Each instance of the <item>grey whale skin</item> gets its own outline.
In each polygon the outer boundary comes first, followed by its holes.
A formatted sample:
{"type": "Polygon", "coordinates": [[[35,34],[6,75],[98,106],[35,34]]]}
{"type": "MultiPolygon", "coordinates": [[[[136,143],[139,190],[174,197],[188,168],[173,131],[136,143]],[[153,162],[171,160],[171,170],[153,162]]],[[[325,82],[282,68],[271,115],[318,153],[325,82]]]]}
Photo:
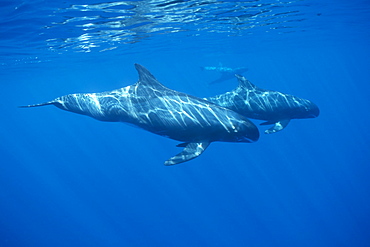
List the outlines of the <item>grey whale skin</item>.
{"type": "Polygon", "coordinates": [[[247,118],[231,110],[219,106],[203,99],[169,89],[156,80],[154,76],[143,66],[135,64],[140,79],[133,85],[111,91],[99,93],[89,93],[71,94],[57,98],[51,101],[39,104],[25,106],[21,107],[34,107],[48,105],[54,105],[61,109],[92,117],[98,120],[112,122],[122,122],[129,123],[156,134],[183,142],[177,147],[184,147],[183,151],[166,161],[164,165],[172,165],[184,162],[195,158],[202,154],[211,142],[217,141],[230,142],[241,142],[248,143],[257,141],[259,137],[258,128],[247,118]]]}
{"type": "Polygon", "coordinates": [[[284,129],[289,123],[291,119],[297,119],[314,118],[319,115],[319,109],[315,104],[308,100],[291,95],[282,93],[277,91],[265,90],[257,87],[244,77],[236,74],[239,84],[237,88],[232,91],[212,97],[204,98],[216,104],[232,110],[241,114],[249,118],[261,120],[265,120],[268,121],[260,124],[265,125],[274,124],[271,128],[265,131],[266,134],[275,133],[284,129]]]}

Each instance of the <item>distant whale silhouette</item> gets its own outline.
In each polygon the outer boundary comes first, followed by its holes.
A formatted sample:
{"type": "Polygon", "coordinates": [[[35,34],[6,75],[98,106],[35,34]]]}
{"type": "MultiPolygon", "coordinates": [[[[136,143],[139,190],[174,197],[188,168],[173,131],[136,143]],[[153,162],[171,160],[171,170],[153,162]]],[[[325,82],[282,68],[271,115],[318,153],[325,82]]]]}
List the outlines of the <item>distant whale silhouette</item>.
{"type": "Polygon", "coordinates": [[[154,76],[142,65],[134,64],[140,76],[138,82],[130,86],[107,92],[97,93],[83,93],[66,95],[45,103],[30,105],[21,107],[34,107],[48,105],[54,105],[61,109],[92,117],[98,120],[112,122],[124,122],[129,123],[156,134],[180,141],[185,142],[176,146],[184,147],[183,151],[166,161],[164,165],[172,165],[184,162],[195,158],[202,154],[211,142],[217,141],[230,142],[242,142],[247,143],[257,141],[259,137],[259,130],[253,123],[243,116],[231,110],[219,106],[203,99],[169,89],[156,80],[154,76]]]}
{"type": "Polygon", "coordinates": [[[277,91],[265,90],[257,87],[241,75],[235,75],[240,83],[237,88],[230,92],[212,97],[206,98],[207,100],[237,112],[249,118],[268,121],[260,124],[265,125],[273,124],[274,126],[264,132],[270,134],[280,131],[288,125],[291,119],[316,118],[319,114],[319,109],[315,104],[308,100],[291,95],[282,93],[277,91]]]}
{"type": "Polygon", "coordinates": [[[221,62],[219,66],[209,66],[201,67],[202,70],[209,71],[214,71],[219,72],[221,73],[221,77],[213,81],[209,82],[209,84],[214,84],[234,78],[234,75],[237,74],[241,74],[247,71],[248,69],[244,67],[231,68],[223,66],[222,66],[221,62]]]}

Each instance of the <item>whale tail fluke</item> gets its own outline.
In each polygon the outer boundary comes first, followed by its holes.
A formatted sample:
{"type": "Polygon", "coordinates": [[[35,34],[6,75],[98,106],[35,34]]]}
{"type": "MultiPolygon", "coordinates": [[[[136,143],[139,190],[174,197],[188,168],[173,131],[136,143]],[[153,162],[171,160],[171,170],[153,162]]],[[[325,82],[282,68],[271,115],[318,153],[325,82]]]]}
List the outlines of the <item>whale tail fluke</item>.
{"type": "Polygon", "coordinates": [[[37,104],[30,105],[20,106],[17,107],[21,108],[27,108],[36,107],[48,105],[52,105],[55,103],[52,101],[50,101],[48,102],[41,103],[37,104]]]}

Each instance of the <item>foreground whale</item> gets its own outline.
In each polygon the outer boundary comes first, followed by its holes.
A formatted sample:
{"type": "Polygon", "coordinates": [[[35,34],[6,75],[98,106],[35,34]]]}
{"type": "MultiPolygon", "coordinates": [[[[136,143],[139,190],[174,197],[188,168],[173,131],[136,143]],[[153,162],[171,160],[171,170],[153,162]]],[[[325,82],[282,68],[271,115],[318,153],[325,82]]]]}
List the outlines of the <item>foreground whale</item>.
{"type": "Polygon", "coordinates": [[[45,103],[26,106],[22,107],[34,107],[48,105],[54,105],[61,109],[89,116],[101,121],[130,123],[153,133],[183,142],[179,147],[184,147],[182,152],[166,161],[164,165],[172,165],[184,162],[197,157],[203,153],[210,143],[215,141],[232,142],[241,142],[250,143],[258,140],[259,134],[257,127],[245,117],[231,110],[221,107],[203,99],[172,90],[159,83],[151,73],[141,65],[134,64],[139,74],[139,78],[138,82],[130,86],[108,92],[98,93],[70,94],[45,103]]]}
{"type": "Polygon", "coordinates": [[[268,134],[274,133],[282,130],[288,125],[291,119],[316,118],[319,114],[319,109],[315,104],[308,100],[291,95],[275,91],[261,89],[257,87],[241,75],[235,75],[240,83],[237,88],[230,92],[212,97],[206,98],[207,100],[237,112],[249,118],[264,120],[268,121],[260,124],[265,125],[273,124],[274,126],[264,132],[268,134]]]}

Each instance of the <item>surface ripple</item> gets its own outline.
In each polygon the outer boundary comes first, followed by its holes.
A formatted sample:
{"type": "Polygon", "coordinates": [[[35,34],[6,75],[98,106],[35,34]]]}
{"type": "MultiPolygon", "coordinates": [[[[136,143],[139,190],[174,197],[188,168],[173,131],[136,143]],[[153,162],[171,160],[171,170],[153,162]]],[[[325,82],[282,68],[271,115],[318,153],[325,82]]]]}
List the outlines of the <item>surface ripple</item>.
{"type": "Polygon", "coordinates": [[[7,28],[0,31],[9,42],[9,46],[16,45],[21,41],[27,40],[29,45],[42,47],[46,45],[48,49],[59,51],[64,50],[70,50],[82,52],[89,52],[93,49],[98,49],[99,51],[112,50],[123,44],[132,43],[158,35],[186,32],[188,36],[196,36],[208,33],[224,33],[228,35],[243,35],[247,32],[251,33],[260,28],[264,28],[264,31],[285,30],[294,31],[294,23],[304,20],[300,11],[296,9],[300,1],[261,1],[257,0],[243,1],[186,1],[176,0],[170,1],[143,0],[139,1],[127,1],[105,2],[86,4],[72,4],[68,2],[52,1],[54,2],[35,1],[31,4],[19,1],[3,2],[2,10],[5,14],[1,19],[0,25],[7,28]]]}

